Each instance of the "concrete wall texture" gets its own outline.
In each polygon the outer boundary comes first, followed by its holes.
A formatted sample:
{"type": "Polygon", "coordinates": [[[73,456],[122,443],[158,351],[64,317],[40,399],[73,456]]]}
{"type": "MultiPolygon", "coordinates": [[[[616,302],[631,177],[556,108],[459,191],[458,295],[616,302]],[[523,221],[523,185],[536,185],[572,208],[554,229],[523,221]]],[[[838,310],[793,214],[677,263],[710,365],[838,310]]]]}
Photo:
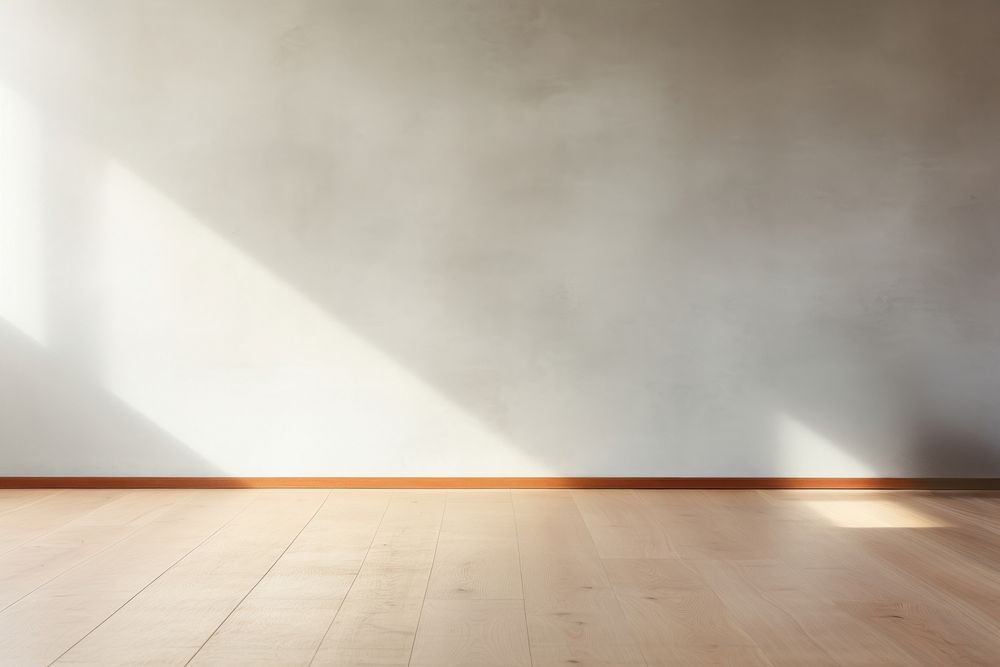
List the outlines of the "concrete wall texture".
{"type": "Polygon", "coordinates": [[[0,0],[0,473],[30,475],[556,475],[997,476],[1000,470],[1000,6],[991,0],[547,0],[113,1],[0,0]]]}

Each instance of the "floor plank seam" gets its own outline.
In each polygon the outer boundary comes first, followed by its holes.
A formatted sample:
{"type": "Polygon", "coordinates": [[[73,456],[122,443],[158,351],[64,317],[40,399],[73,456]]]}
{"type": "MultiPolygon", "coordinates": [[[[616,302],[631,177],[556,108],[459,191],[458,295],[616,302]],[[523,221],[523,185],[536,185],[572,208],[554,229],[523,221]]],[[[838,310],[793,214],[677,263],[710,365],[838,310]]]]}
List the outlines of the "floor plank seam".
{"type": "Polygon", "coordinates": [[[380,530],[392,501],[391,495],[374,530],[364,557],[347,591],[344,595],[337,609],[326,628],[310,658],[307,667],[312,667],[318,655],[344,604],[348,598],[363,569],[380,530]]]}
{"type": "Polygon", "coordinates": [[[593,546],[595,555],[607,582],[610,590],[613,595],[621,617],[626,623],[632,636],[631,638],[642,660],[642,663],[648,667],[649,663],[641,644],[636,641],[636,636],[635,629],[625,613],[625,608],[623,604],[616,588],[613,584],[611,578],[590,527],[581,509],[575,492],[571,492],[570,497],[584,527],[585,527],[587,536],[593,546]]]}
{"type": "Polygon", "coordinates": [[[187,667],[195,658],[224,624],[227,622],[232,615],[243,603],[267,576],[281,559],[295,543],[306,529],[319,513],[326,504],[330,497],[332,491],[328,490],[326,496],[313,513],[266,570],[233,607],[216,627],[202,643],[199,647],[184,664],[187,667]]]}
{"type": "Polygon", "coordinates": [[[49,667],[55,664],[119,612],[143,592],[198,549],[249,509],[258,491],[247,504],[226,521],[166,568],[159,574],[144,585],[103,620],[85,634],[49,663],[49,667]]]}
{"type": "Polygon", "coordinates": [[[527,592],[524,583],[523,563],[521,553],[521,541],[518,523],[516,502],[515,504],[512,490],[507,490],[509,492],[515,532],[515,543],[517,548],[518,558],[518,568],[521,585],[521,604],[525,625],[525,630],[528,643],[529,660],[534,667],[535,660],[532,648],[531,632],[527,617],[525,597],[527,597],[527,592]]]}
{"type": "Polygon", "coordinates": [[[90,562],[97,557],[114,548],[126,541],[147,528],[150,524],[142,524],[137,527],[131,532],[125,535],[75,564],[55,574],[47,580],[39,584],[29,591],[0,609],[0,614],[55,580],[90,562]]]}
{"type": "Polygon", "coordinates": [[[440,543],[440,539],[448,506],[448,497],[446,494],[442,510],[435,542],[435,546],[430,568],[425,585],[425,590],[421,600],[420,612],[418,612],[417,623],[414,632],[413,639],[410,646],[410,651],[407,662],[407,667],[411,667],[413,652],[419,632],[420,624],[427,598],[431,579],[437,559],[438,549],[440,543]]]}
{"type": "MultiPolygon", "coordinates": [[[[916,576],[902,567],[900,563],[894,561],[877,552],[866,551],[867,557],[873,560],[892,573],[897,581],[910,582],[917,582],[919,586],[934,594],[935,599],[946,601],[953,607],[953,613],[976,625],[984,632],[995,634],[998,630],[998,624],[991,619],[987,613],[984,619],[984,612],[976,606],[961,596],[957,595],[933,581],[923,577],[916,576]]],[[[912,535],[903,535],[902,540],[916,540],[920,545],[920,538],[912,535]]]]}
{"type": "MultiPolygon", "coordinates": [[[[404,667],[486,664],[545,666],[581,662],[609,665],[734,664],[770,667],[781,664],[994,664],[1000,645],[1000,603],[996,598],[1000,494],[977,498],[905,492],[781,492],[505,491],[484,495],[401,490],[362,498],[332,490],[276,492],[259,491],[156,494],[53,495],[3,523],[12,541],[40,533],[0,560],[5,606],[0,614],[0,663],[33,665],[94,664],[389,664],[404,667]],[[216,579],[231,564],[237,572],[216,579]]],[[[3,495],[7,504],[39,497],[3,495]]]]}
{"type": "Polygon", "coordinates": [[[0,511],[0,517],[31,507],[45,500],[67,492],[70,489],[49,489],[50,493],[42,495],[38,498],[27,503],[10,508],[6,510],[0,511]]]}
{"type": "Polygon", "coordinates": [[[68,525],[101,509],[107,505],[117,501],[135,492],[131,491],[114,497],[79,515],[73,517],[65,521],[38,535],[33,536],[9,547],[3,551],[0,551],[0,556],[4,556],[9,553],[33,541],[47,537],[68,525]]]}

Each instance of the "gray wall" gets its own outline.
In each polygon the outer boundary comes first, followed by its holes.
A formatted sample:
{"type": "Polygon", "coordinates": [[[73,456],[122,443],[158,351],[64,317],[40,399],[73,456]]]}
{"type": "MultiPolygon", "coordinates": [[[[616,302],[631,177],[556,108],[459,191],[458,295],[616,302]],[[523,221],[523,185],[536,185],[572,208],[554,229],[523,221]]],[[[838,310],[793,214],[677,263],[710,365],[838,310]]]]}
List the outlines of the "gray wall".
{"type": "Polygon", "coordinates": [[[82,1],[0,0],[0,474],[588,475],[999,475],[1000,462],[1000,2],[983,1],[631,0],[82,1]]]}

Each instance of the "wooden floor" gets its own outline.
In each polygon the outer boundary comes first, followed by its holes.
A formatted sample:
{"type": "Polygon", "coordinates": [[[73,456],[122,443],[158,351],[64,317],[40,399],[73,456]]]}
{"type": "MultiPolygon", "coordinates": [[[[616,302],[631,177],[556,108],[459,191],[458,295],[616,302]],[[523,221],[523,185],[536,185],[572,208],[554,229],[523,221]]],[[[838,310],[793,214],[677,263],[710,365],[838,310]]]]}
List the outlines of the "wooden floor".
{"type": "Polygon", "coordinates": [[[0,490],[0,665],[185,665],[567,665],[1000,665],[1000,494],[984,492],[521,490],[403,491],[363,490],[0,490]]]}

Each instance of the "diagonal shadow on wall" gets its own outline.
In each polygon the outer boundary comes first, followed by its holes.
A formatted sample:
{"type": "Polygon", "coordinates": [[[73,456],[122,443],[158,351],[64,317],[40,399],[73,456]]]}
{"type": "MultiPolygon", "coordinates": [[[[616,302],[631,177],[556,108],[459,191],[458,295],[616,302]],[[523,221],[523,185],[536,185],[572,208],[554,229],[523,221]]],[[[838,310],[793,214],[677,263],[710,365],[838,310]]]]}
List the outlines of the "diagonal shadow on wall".
{"type": "MultiPolygon", "coordinates": [[[[293,4],[241,12],[219,1],[176,16],[151,7],[109,14],[39,3],[19,14],[20,35],[5,41],[3,76],[50,120],[174,202],[389,357],[505,443],[525,451],[539,466],[510,457],[510,470],[592,474],[981,474],[996,470],[997,425],[978,408],[971,422],[963,406],[985,406],[996,391],[996,311],[980,297],[954,307],[955,295],[969,285],[995,285],[997,271],[965,261],[997,243],[990,217],[999,208],[983,175],[998,163],[997,148],[971,142],[968,133],[996,131],[995,97],[982,93],[995,45],[980,21],[953,17],[942,4],[858,8],[779,2],[751,9],[739,3],[550,3],[321,6],[293,4]],[[785,414],[811,426],[860,464],[805,457],[788,470],[787,448],[774,424],[785,414]],[[944,223],[959,224],[970,245],[950,245],[944,223]],[[950,384],[945,398],[932,390],[943,371],[950,384]],[[962,109],[957,131],[949,109],[962,109]]],[[[456,450],[419,444],[407,464],[447,470],[456,450]]],[[[181,255],[174,269],[211,270],[181,255]]],[[[335,455],[317,475],[340,471],[335,455]]]]}

